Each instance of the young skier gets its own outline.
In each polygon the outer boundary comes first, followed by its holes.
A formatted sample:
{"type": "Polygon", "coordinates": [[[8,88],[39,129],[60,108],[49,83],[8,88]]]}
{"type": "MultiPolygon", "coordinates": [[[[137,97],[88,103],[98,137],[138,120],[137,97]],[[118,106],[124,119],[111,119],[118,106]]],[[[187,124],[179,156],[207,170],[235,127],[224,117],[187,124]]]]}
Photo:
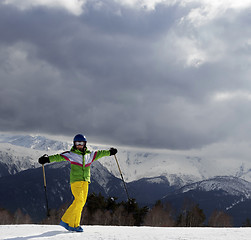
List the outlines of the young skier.
{"type": "Polygon", "coordinates": [[[70,231],[83,232],[83,230],[80,224],[82,210],[86,202],[87,197],[88,193],[88,186],[90,182],[90,166],[92,162],[105,156],[109,156],[117,154],[117,149],[111,147],[110,150],[105,150],[89,151],[86,146],[87,141],[86,137],[81,134],[77,134],[73,140],[73,146],[70,151],[62,152],[64,153],[48,156],[46,154],[39,158],[38,163],[43,164],[53,162],[68,161],[71,163],[70,182],[71,186],[71,190],[74,197],[74,200],[65,213],[61,218],[60,225],[70,231]]]}

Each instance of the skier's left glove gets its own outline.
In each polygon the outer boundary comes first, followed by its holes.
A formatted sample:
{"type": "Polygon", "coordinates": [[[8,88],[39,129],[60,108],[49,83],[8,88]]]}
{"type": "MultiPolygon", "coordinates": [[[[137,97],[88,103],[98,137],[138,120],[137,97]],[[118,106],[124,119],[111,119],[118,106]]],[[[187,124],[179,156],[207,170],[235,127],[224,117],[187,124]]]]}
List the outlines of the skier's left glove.
{"type": "Polygon", "coordinates": [[[49,158],[47,154],[44,154],[43,156],[38,159],[38,162],[41,164],[50,163],[49,158]]]}
{"type": "Polygon", "coordinates": [[[114,148],[110,148],[109,152],[110,150],[110,156],[114,155],[118,152],[117,149],[114,148]]]}

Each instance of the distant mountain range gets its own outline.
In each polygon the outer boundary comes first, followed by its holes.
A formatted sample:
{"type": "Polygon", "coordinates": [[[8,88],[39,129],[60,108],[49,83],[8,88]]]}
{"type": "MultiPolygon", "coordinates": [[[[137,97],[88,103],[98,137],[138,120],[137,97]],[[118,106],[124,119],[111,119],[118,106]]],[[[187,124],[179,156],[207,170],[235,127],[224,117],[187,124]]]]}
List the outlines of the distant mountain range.
{"type": "MultiPolygon", "coordinates": [[[[141,206],[146,205],[150,207],[158,200],[167,201],[178,211],[187,198],[199,204],[208,218],[215,209],[224,211],[234,217],[234,226],[240,226],[247,218],[251,218],[251,182],[244,180],[249,173],[243,170],[243,163],[233,170],[227,167],[224,175],[224,168],[221,176],[214,176],[211,168],[207,168],[205,161],[198,157],[184,156],[171,152],[150,152],[134,149],[119,149],[118,157],[124,177],[127,181],[127,185],[130,197],[135,199],[141,206]]],[[[14,211],[19,208],[24,212],[29,213],[35,221],[40,221],[45,215],[45,200],[41,165],[37,163],[37,159],[45,153],[54,154],[70,149],[72,143],[52,140],[42,136],[0,134],[0,207],[14,211]]],[[[106,157],[92,164],[92,183],[89,191],[99,193],[107,197],[118,197],[118,201],[127,199],[116,164],[113,157],[106,157]]],[[[50,208],[58,208],[62,205],[72,200],[69,184],[69,175],[70,167],[67,162],[60,163],[46,164],[47,189],[50,208]]],[[[88,145],[90,149],[110,149],[106,146],[88,145]]]]}

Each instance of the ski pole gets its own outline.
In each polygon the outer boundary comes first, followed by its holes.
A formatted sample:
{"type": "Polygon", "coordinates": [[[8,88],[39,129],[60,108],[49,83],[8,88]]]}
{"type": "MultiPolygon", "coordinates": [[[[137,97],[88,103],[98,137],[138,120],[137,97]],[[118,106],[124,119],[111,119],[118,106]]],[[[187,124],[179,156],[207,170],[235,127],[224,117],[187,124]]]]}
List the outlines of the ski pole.
{"type": "Polygon", "coordinates": [[[116,153],[114,156],[119,170],[121,177],[122,180],[124,185],[125,191],[127,195],[128,201],[129,203],[131,201],[129,196],[127,188],[123,177],[122,172],[119,165],[116,155],[116,153]]]}
{"type": "Polygon", "coordinates": [[[48,204],[47,191],[46,186],[46,182],[45,171],[44,164],[42,164],[43,173],[44,183],[45,196],[46,202],[47,216],[48,218],[50,216],[49,211],[48,204]]]}

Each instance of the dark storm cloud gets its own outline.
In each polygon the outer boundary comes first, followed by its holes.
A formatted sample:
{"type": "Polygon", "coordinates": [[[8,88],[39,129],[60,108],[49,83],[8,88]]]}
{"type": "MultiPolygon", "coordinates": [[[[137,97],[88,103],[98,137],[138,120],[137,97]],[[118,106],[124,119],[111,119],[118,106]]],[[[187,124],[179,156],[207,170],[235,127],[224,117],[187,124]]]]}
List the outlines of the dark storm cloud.
{"type": "Polygon", "coordinates": [[[88,0],[81,15],[75,15],[66,10],[39,6],[20,10],[12,5],[0,4],[0,82],[1,86],[0,93],[0,131],[27,131],[45,133],[73,135],[81,131],[92,139],[117,144],[182,149],[198,147],[231,137],[230,129],[239,139],[242,125],[247,125],[250,115],[245,113],[249,110],[249,99],[242,96],[242,91],[251,91],[248,81],[250,64],[247,52],[250,51],[250,44],[247,40],[250,36],[249,26],[250,20],[247,10],[226,13],[196,27],[189,14],[195,8],[201,7],[198,3],[184,6],[177,4],[172,5],[158,4],[153,11],[131,8],[112,1],[104,1],[99,9],[88,0]],[[213,97],[220,92],[229,92],[239,90],[240,95],[235,98],[221,99],[213,97]],[[239,30],[243,37],[233,33],[239,30]],[[240,23],[244,28],[237,30],[240,23]],[[229,20],[230,15],[235,19],[229,20]]]}

